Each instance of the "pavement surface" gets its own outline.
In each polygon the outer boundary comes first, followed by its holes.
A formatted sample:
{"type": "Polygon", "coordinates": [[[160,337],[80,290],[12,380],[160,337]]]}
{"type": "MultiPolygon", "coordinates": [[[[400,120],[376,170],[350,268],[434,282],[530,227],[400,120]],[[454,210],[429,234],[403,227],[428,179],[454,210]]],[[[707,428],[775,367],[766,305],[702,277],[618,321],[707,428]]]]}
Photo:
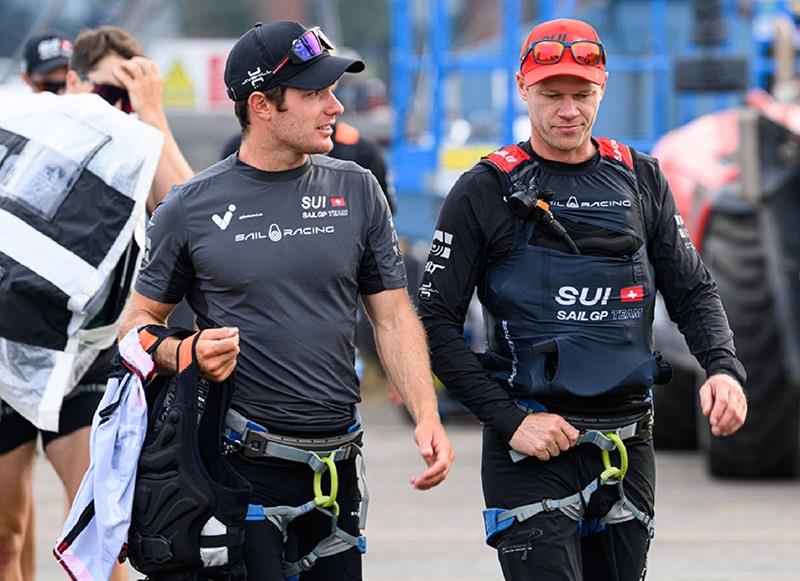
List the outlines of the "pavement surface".
{"type": "MultiPolygon", "coordinates": [[[[409,424],[400,410],[385,402],[373,402],[362,406],[366,435],[367,473],[371,497],[367,530],[368,550],[364,562],[364,578],[370,581],[503,581],[493,550],[484,545],[481,516],[482,502],[479,472],[480,452],[480,428],[475,424],[452,424],[447,428],[458,457],[447,482],[428,492],[415,491],[409,484],[411,476],[422,471],[409,424]]],[[[698,453],[657,453],[657,533],[650,552],[648,581],[800,581],[800,481],[758,483],[713,480],[708,476],[698,453]]],[[[46,460],[38,458],[35,480],[37,563],[37,581],[67,579],[49,553],[61,527],[64,501],[59,482],[46,460]]],[[[129,579],[139,578],[132,572],[129,579]]]]}

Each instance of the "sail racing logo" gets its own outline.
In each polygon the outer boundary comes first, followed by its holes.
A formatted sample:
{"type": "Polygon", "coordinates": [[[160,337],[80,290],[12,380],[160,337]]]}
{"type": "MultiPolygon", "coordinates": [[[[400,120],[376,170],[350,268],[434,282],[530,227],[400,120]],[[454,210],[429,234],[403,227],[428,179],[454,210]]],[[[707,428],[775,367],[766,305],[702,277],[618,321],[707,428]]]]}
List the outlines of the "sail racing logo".
{"type": "Polygon", "coordinates": [[[335,233],[335,225],[315,226],[311,226],[292,228],[281,228],[277,223],[271,223],[266,232],[262,231],[257,231],[246,233],[240,233],[235,236],[235,242],[244,242],[256,240],[269,240],[274,243],[278,243],[285,239],[324,235],[331,235],[335,233]]]}

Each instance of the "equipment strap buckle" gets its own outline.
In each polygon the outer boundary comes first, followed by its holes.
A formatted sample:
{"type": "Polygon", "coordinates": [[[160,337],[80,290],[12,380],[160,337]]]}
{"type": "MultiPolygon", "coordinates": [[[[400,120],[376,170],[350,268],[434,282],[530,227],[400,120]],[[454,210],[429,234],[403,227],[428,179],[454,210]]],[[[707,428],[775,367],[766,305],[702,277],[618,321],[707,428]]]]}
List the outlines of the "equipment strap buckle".
{"type": "Polygon", "coordinates": [[[300,568],[304,571],[309,571],[314,565],[318,557],[315,553],[311,552],[301,558],[297,563],[300,568]]]}
{"type": "Polygon", "coordinates": [[[549,499],[543,499],[541,502],[542,509],[547,512],[551,512],[559,508],[560,504],[557,500],[549,499]]]}

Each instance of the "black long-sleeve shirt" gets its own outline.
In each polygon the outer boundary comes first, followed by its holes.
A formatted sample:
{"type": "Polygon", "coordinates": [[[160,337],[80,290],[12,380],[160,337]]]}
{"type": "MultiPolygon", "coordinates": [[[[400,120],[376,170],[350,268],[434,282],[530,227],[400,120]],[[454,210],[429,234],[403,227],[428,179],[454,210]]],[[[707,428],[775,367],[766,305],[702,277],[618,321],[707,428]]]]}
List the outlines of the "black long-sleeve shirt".
{"type": "MultiPolygon", "coordinates": [[[[464,320],[475,289],[484,279],[487,266],[503,259],[511,249],[522,220],[511,212],[503,199],[506,194],[495,171],[480,163],[462,175],[450,191],[440,213],[431,253],[418,293],[418,308],[428,335],[434,371],[449,390],[483,422],[488,424],[509,441],[527,414],[516,406],[504,388],[491,379],[463,337],[464,320]]],[[[683,334],[691,351],[708,374],[725,373],[744,383],[744,368],[736,357],[730,328],[714,282],[689,239],[666,180],[654,158],[637,152],[634,156],[642,201],[649,258],[655,270],[656,286],[664,298],[668,312],[683,334]]],[[[538,158],[527,142],[519,145],[541,163],[544,171],[586,173],[599,163],[599,153],[581,164],[565,164],[538,158]]],[[[595,403],[602,410],[620,405],[617,399],[599,396],[595,403]]]]}

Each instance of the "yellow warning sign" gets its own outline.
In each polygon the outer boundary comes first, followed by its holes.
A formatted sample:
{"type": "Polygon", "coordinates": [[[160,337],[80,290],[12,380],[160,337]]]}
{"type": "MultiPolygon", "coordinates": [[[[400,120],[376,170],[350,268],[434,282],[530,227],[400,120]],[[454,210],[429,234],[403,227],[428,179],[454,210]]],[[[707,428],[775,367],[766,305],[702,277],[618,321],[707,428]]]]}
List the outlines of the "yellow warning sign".
{"type": "Polygon", "coordinates": [[[491,144],[479,144],[477,145],[454,147],[443,147],[440,152],[439,167],[446,170],[454,170],[465,171],[480,160],[482,156],[486,155],[495,150],[499,146],[491,144]]]}
{"type": "Polygon", "coordinates": [[[193,84],[181,62],[175,60],[164,79],[163,96],[163,100],[165,108],[193,108],[195,105],[195,94],[193,84]]]}

